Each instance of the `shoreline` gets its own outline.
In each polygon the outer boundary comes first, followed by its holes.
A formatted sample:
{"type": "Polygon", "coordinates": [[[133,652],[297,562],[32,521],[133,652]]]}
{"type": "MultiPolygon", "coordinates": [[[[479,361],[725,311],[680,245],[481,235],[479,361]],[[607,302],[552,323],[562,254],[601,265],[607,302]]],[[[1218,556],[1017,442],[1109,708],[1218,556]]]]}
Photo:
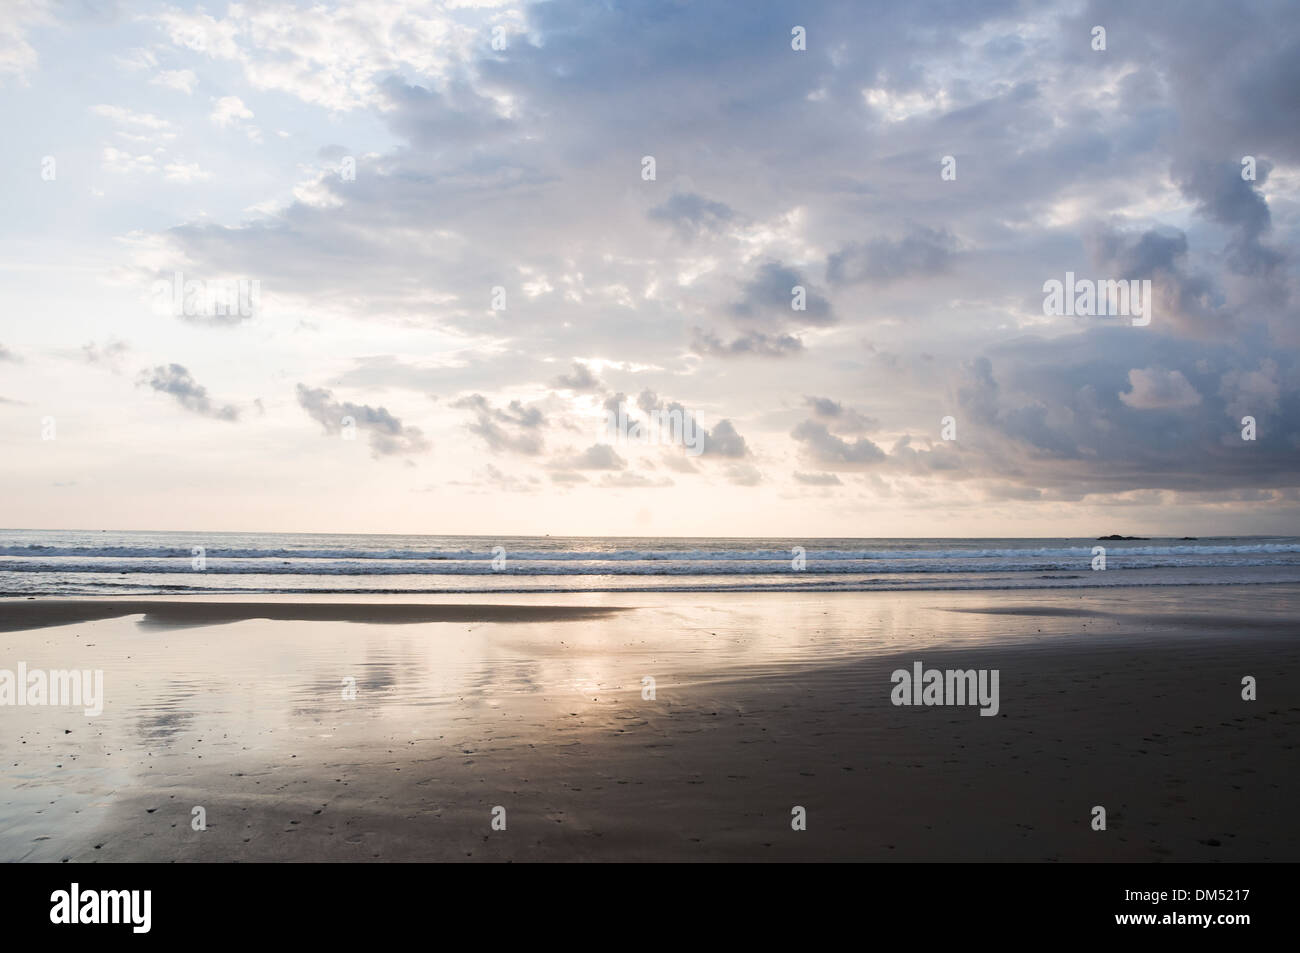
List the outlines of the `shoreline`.
{"type": "Polygon", "coordinates": [[[1064,583],[1068,579],[1091,579],[1092,575],[1084,573],[1053,578],[1053,584],[1003,585],[924,584],[908,585],[891,583],[872,587],[837,586],[815,582],[800,584],[617,586],[580,588],[516,587],[414,589],[350,587],[346,588],[250,589],[193,588],[183,592],[121,593],[101,591],[80,593],[13,591],[0,593],[0,607],[25,600],[111,600],[164,601],[176,599],[196,599],[353,597],[435,598],[542,596],[546,597],[660,595],[742,595],[764,593],[831,596],[840,594],[961,593],[1103,592],[1142,589],[1195,589],[1221,587],[1300,586],[1300,574],[1270,578],[1250,578],[1257,567],[1219,567],[1213,579],[1163,579],[1155,574],[1168,572],[1160,569],[1123,570],[1129,576],[1152,574],[1147,578],[1099,583],[1064,583]],[[1233,572],[1241,572],[1241,578],[1221,578],[1233,572]]]}
{"type": "MultiPolygon", "coordinates": [[[[152,597],[104,594],[0,596],[0,633],[20,631],[142,615],[142,624],[168,626],[217,625],[256,620],[292,622],[348,622],[374,625],[477,622],[513,623],[593,620],[630,610],[716,596],[723,603],[770,597],[775,601],[811,597],[849,600],[879,597],[880,601],[949,597],[961,601],[987,596],[995,600],[1016,599],[1032,603],[1065,596],[1080,600],[1127,600],[1148,590],[1168,600],[1170,588],[1187,588],[1193,591],[1270,589],[1300,593],[1300,581],[1259,580],[1206,583],[1137,583],[1129,585],[991,588],[842,589],[838,590],[755,588],[751,589],[469,590],[458,592],[416,593],[386,590],[259,592],[255,601],[245,592],[198,592],[152,597]],[[536,599],[565,600],[569,604],[537,604],[536,599]],[[347,598],[366,597],[367,601],[348,603],[347,598]],[[469,601],[497,598],[498,602],[469,601]]],[[[946,611],[1003,615],[1109,615],[1105,609],[1051,609],[1040,611],[1029,607],[953,607],[946,611]]],[[[1193,615],[1181,621],[1197,622],[1193,615]]]]}

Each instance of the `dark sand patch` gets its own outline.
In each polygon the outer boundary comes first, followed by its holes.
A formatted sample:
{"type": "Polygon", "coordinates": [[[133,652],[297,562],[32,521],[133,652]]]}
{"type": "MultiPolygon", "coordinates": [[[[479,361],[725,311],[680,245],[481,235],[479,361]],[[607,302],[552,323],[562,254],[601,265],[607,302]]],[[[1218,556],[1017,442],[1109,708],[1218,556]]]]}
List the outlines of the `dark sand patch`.
{"type": "Polygon", "coordinates": [[[143,614],[145,624],[172,626],[205,626],[252,620],[348,622],[378,624],[493,622],[501,623],[547,622],[597,619],[622,610],[616,607],[522,605],[475,605],[463,604],[429,605],[388,603],[299,603],[207,602],[171,600],[29,600],[0,602],[0,631],[14,631],[143,614]]]}

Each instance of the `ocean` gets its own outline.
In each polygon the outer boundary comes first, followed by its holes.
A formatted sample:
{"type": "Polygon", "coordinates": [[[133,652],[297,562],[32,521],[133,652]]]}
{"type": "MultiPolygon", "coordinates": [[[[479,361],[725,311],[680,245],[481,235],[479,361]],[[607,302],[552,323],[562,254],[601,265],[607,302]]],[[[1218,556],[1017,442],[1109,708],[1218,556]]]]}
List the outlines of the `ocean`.
{"type": "Polygon", "coordinates": [[[861,591],[1048,588],[1300,582],[1300,537],[1225,537],[1190,539],[1106,540],[1076,538],[888,539],[494,537],[390,535],[0,530],[0,596],[47,595],[132,595],[278,593],[391,593],[395,594],[686,591],[861,591]],[[1105,569],[1094,569],[1098,547],[1105,547],[1105,569]]]}

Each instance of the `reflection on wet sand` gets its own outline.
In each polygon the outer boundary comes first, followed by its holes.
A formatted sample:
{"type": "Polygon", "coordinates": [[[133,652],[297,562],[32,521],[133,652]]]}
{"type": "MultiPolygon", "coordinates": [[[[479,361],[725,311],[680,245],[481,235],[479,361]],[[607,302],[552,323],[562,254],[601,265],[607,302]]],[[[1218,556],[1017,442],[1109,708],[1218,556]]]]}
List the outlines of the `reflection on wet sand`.
{"type": "MultiPolygon", "coordinates": [[[[10,632],[4,659],[36,665],[103,669],[107,702],[100,718],[56,707],[0,710],[0,746],[9,761],[0,784],[0,859],[323,859],[963,857],[987,848],[968,815],[981,811],[995,857],[1160,856],[1183,849],[1151,827],[1141,837],[1076,840],[1066,801],[1085,778],[1140,814],[1143,800],[1195,793],[1198,822],[1235,829],[1231,846],[1251,858],[1294,848],[1294,822],[1266,849],[1249,828],[1286,815],[1274,792],[1296,769],[1276,750],[1300,708],[1279,694],[1296,667],[1294,587],[1226,587],[1220,590],[1018,594],[993,606],[988,593],[756,594],[630,596],[530,619],[526,596],[497,615],[461,605],[473,621],[359,622],[349,606],[284,605],[281,616],[193,626],[194,610],[150,608],[153,625],[137,615],[10,632]],[[1002,669],[1003,715],[988,719],[949,709],[910,712],[889,706],[889,669],[902,658],[1002,669]],[[1248,670],[1268,681],[1272,705],[1243,709],[1231,686],[1235,673],[1248,670]],[[1193,765],[1222,749],[1233,753],[1237,770],[1209,780],[1193,765]],[[802,840],[788,840],[790,805],[810,803],[810,825],[802,840]],[[512,823],[490,840],[489,812],[505,805],[512,823]],[[203,806],[208,830],[191,829],[193,807],[203,806]],[[1179,727],[1229,725],[1186,737],[1179,727]]],[[[401,614],[447,608],[405,606],[401,614]]]]}

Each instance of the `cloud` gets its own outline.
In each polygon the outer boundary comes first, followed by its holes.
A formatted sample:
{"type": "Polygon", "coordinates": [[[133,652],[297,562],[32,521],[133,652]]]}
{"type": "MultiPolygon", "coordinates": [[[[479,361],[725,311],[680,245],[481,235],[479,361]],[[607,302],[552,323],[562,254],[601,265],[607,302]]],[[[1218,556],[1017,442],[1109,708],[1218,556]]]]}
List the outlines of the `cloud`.
{"type": "Polygon", "coordinates": [[[1174,330],[1203,336],[1222,333],[1231,324],[1232,315],[1222,291],[1210,277],[1189,267],[1189,245],[1186,233],[1173,229],[1152,229],[1137,233],[1102,228],[1089,236],[1093,262],[1108,280],[1152,280],[1155,299],[1151,306],[1155,312],[1152,320],[1173,326],[1174,330]]]}
{"type": "Polygon", "coordinates": [[[236,96],[226,96],[215,100],[213,109],[209,117],[213,123],[224,128],[241,121],[254,118],[254,113],[246,107],[242,100],[236,96]]]}
{"type": "Polygon", "coordinates": [[[956,241],[947,231],[919,227],[900,239],[881,238],[847,244],[827,258],[827,278],[833,284],[853,284],[865,282],[884,285],[907,278],[932,276],[947,271],[955,257],[956,241]]]}
{"type": "Polygon", "coordinates": [[[130,175],[138,172],[151,173],[157,171],[159,166],[155,157],[147,154],[134,155],[127,151],[121,150],[111,146],[105,146],[102,151],[103,166],[105,170],[117,174],[130,175]]]}
{"type": "Polygon", "coordinates": [[[180,364],[158,365],[150,371],[141,371],[140,384],[146,384],[155,391],[172,396],[183,408],[199,415],[232,422],[237,421],[241,413],[234,405],[216,405],[208,396],[206,388],[198,384],[187,369],[180,364]]]}
{"type": "Polygon", "coordinates": [[[882,449],[864,436],[850,442],[829,432],[825,424],[811,420],[806,420],[795,427],[791,434],[792,438],[803,446],[804,453],[811,461],[829,469],[848,469],[877,464],[887,459],[882,449]]]}
{"type": "Polygon", "coordinates": [[[702,455],[738,458],[747,456],[749,452],[745,439],[739,434],[730,420],[723,419],[712,430],[704,432],[702,455]]]}
{"type": "Polygon", "coordinates": [[[829,301],[812,290],[808,282],[799,271],[777,262],[767,262],[760,267],[754,277],[743,286],[741,298],[731,305],[731,314],[743,320],[796,322],[821,325],[832,323],[834,318],[829,301]],[[797,288],[803,288],[804,310],[794,310],[797,288]]]}
{"type": "Polygon", "coordinates": [[[82,349],[85,361],[92,365],[102,366],[114,373],[121,373],[125,356],[131,350],[127,343],[114,337],[110,337],[101,345],[93,341],[83,345],[82,349]]]}
{"type": "Polygon", "coordinates": [[[559,457],[550,464],[552,468],[562,470],[582,470],[586,471],[621,470],[626,468],[627,462],[614,451],[613,447],[607,444],[595,444],[578,453],[572,453],[559,457]]]}
{"type": "Polygon", "coordinates": [[[674,485],[674,481],[669,478],[656,478],[630,472],[622,472],[615,474],[604,473],[596,485],[603,488],[666,488],[674,485]]]}
{"type": "Polygon", "coordinates": [[[736,213],[724,203],[709,200],[695,193],[679,193],[672,195],[663,203],[651,209],[647,214],[650,219],[672,225],[682,238],[689,239],[705,233],[718,231],[725,225],[737,219],[736,213]]]}
{"type": "MultiPolygon", "coordinates": [[[[536,477],[531,475],[521,478],[506,473],[489,463],[475,471],[475,481],[450,481],[450,485],[471,487],[493,492],[522,493],[536,493],[541,487],[541,481],[536,477]]],[[[429,490],[435,492],[442,488],[430,486],[429,490]]]]}
{"type": "Polygon", "coordinates": [[[9,75],[26,84],[28,74],[37,69],[38,57],[35,49],[28,41],[28,31],[33,27],[52,21],[53,17],[49,5],[41,0],[11,0],[0,14],[0,80],[9,75]]]}
{"type": "Polygon", "coordinates": [[[211,178],[211,174],[202,169],[198,163],[169,163],[163,167],[164,176],[168,181],[184,183],[203,181],[211,178]]]}
{"type": "MultiPolygon", "coordinates": [[[[679,402],[662,400],[654,392],[647,389],[638,394],[637,406],[644,414],[649,415],[657,412],[662,416],[667,415],[670,421],[680,419],[683,446],[694,442],[699,451],[698,457],[715,457],[742,458],[749,455],[749,449],[744,438],[729,419],[720,420],[711,431],[700,425],[695,415],[679,402]],[[695,441],[686,438],[693,434],[695,441]]],[[[619,406],[617,402],[612,409],[616,413],[619,406]]]]}
{"type": "Polygon", "coordinates": [[[553,483],[568,485],[584,484],[589,482],[587,478],[579,473],[563,471],[557,471],[550,474],[550,478],[553,483]]]}
{"type": "Polygon", "coordinates": [[[1300,391],[1293,384],[1283,385],[1284,366],[1276,359],[1254,360],[1213,340],[1133,333],[1135,328],[1100,327],[1051,340],[1025,338],[997,349],[995,362],[984,356],[969,363],[959,389],[958,443],[963,450],[962,478],[988,476],[1062,497],[1112,494],[1151,489],[1206,492],[1293,485],[1300,462],[1300,426],[1292,415],[1300,412],[1300,391]],[[1238,430],[1241,415],[1269,418],[1269,440],[1244,445],[1238,430]],[[1150,409],[1183,411],[1176,414],[1151,414],[1150,409]]]}
{"type": "Polygon", "coordinates": [[[148,113],[139,113],[125,107],[115,105],[102,104],[91,107],[91,112],[100,117],[109,119],[121,125],[153,133],[166,133],[173,132],[175,128],[172,122],[148,113]]]}
{"type": "Polygon", "coordinates": [[[747,332],[729,342],[725,342],[714,333],[695,328],[690,349],[699,354],[712,357],[729,358],[751,356],[775,358],[789,357],[800,353],[804,348],[802,341],[797,337],[789,334],[771,335],[754,331],[747,332]]]}
{"type": "Polygon", "coordinates": [[[159,72],[148,81],[153,85],[157,85],[176,90],[188,94],[192,93],[197,81],[197,76],[193,71],[187,69],[183,70],[164,70],[159,72]]]}
{"type": "Polygon", "coordinates": [[[762,481],[762,475],[756,466],[750,463],[736,463],[728,466],[725,471],[727,481],[734,485],[750,487],[759,485],[762,481]]]}
{"type": "Polygon", "coordinates": [[[412,74],[433,81],[444,81],[468,64],[474,48],[482,48],[487,26],[494,22],[515,25],[521,14],[512,10],[473,9],[479,4],[456,4],[464,10],[436,8],[425,4],[376,4],[368,0],[346,0],[327,6],[298,7],[288,11],[271,4],[230,4],[223,17],[169,7],[153,17],[174,45],[215,60],[236,64],[249,84],[258,89],[278,91],[333,112],[383,107],[382,79],[397,74],[412,74]]]}
{"type": "Polygon", "coordinates": [[[418,428],[404,424],[384,407],[380,407],[336,401],[331,391],[324,388],[311,388],[299,382],[296,388],[298,402],[311,418],[322,424],[327,434],[342,435],[345,427],[354,427],[369,434],[372,456],[376,457],[414,454],[429,451],[432,445],[418,428]]]}
{"type": "MultiPolygon", "coordinates": [[[[288,319],[264,344],[292,380],[323,380],[344,394],[408,390],[449,395],[429,416],[463,438],[438,443],[448,476],[482,473],[483,450],[543,461],[553,432],[590,435],[600,403],[663,406],[657,391],[715,421],[707,454],[628,452],[621,485],[671,472],[684,496],[781,471],[799,474],[759,491],[773,520],[794,517],[781,500],[832,497],[928,508],[937,495],[1036,503],[1062,526],[1062,499],[1129,506],[1167,492],[1232,495],[1224,514],[1255,493],[1290,492],[1300,468],[1300,323],[1294,259],[1300,132],[1292,118],[1300,28],[1287,5],[1264,0],[1244,10],[1103,3],[1011,9],[1004,4],[882,7],[866,19],[852,5],[812,4],[799,10],[810,37],[836,38],[789,56],[785,13],[760,3],[717,14],[694,4],[379,5],[346,2],[287,15],[276,3],[237,4],[218,14],[165,8],[152,17],[166,43],[135,53],[131,86],[104,85],[102,110],[79,115],[109,170],[165,183],[175,220],[106,218],[95,238],[140,255],[139,274],[259,275],[288,319]],[[1090,318],[1042,315],[1040,286],[1070,269],[1081,277],[1152,279],[1157,302],[1151,327],[1104,327],[1090,318]],[[216,101],[170,92],[238,92],[224,121],[232,130],[292,102],[300,167],[246,149],[242,136],[211,136],[200,163],[155,148],[208,122],[216,101]],[[1070,40],[1104,21],[1113,45],[1103,58],[1070,40]],[[247,172],[237,197],[204,187],[237,167],[247,172]],[[1261,440],[1243,448],[1235,421],[1258,415],[1261,440]],[[485,41],[494,23],[509,27],[510,50],[493,52],[485,41]],[[508,311],[488,311],[488,288],[509,288],[508,311]],[[641,181],[638,159],[657,155],[659,182],[641,181]],[[1238,152],[1256,156],[1257,181],[1241,180],[1238,152]],[[940,180],[939,157],[956,154],[960,178],[940,180]],[[939,419],[956,416],[958,440],[939,440],[939,419]],[[790,308],[793,285],[808,289],[808,311],[790,308]],[[358,157],[355,181],[339,175],[342,155],[358,157]],[[357,356],[363,339],[388,355],[357,356]],[[1064,40],[1049,57],[1042,37],[1064,40]]],[[[605,481],[541,466],[539,485],[580,495],[605,481]]],[[[246,360],[250,325],[209,343],[221,360],[246,360]]],[[[23,330],[25,351],[48,346],[23,330]]]]}
{"type": "Polygon", "coordinates": [[[1219,394],[1226,400],[1225,411],[1235,420],[1246,415],[1258,417],[1278,411],[1279,401],[1283,394],[1283,385],[1278,381],[1279,365],[1272,359],[1264,358],[1254,370],[1232,369],[1222,376],[1219,394]]]}
{"type": "Polygon", "coordinates": [[[1123,403],[1136,409],[1155,410],[1185,409],[1199,405],[1202,401],[1200,396],[1180,371],[1150,367],[1143,369],[1131,369],[1128,374],[1130,390],[1119,395],[1123,403]]]}
{"type": "Polygon", "coordinates": [[[553,386],[576,391],[598,391],[603,389],[603,385],[586,364],[574,360],[572,374],[557,376],[553,381],[553,386]]]}
{"type": "Polygon", "coordinates": [[[440,148],[449,143],[466,145],[508,139],[516,130],[515,123],[499,114],[495,103],[467,82],[458,78],[447,83],[441,88],[430,88],[390,78],[382,84],[386,109],[391,110],[394,129],[405,138],[424,148],[440,148]]]}
{"type": "Polygon", "coordinates": [[[493,453],[508,452],[532,456],[540,454],[543,449],[543,439],[539,431],[545,426],[545,419],[540,409],[533,407],[526,407],[518,400],[513,400],[503,409],[493,407],[485,397],[478,393],[454,401],[450,406],[457,409],[467,409],[473,413],[475,420],[467,429],[482,438],[493,453]]]}
{"type": "Polygon", "coordinates": [[[842,483],[838,476],[832,473],[802,473],[797,471],[792,474],[797,483],[813,486],[840,486],[842,483]]]}
{"type": "Polygon", "coordinates": [[[842,403],[825,397],[807,396],[804,401],[813,411],[815,417],[827,423],[828,428],[838,433],[860,433],[879,429],[880,423],[877,419],[863,415],[851,408],[845,408],[842,403]]]}
{"type": "Polygon", "coordinates": [[[1257,179],[1253,182],[1243,179],[1241,165],[1234,163],[1200,160],[1175,163],[1174,177],[1183,193],[1197,202],[1197,210],[1209,220],[1227,227],[1235,233],[1228,243],[1228,264],[1234,272],[1246,275],[1268,274],[1285,259],[1282,253],[1264,246],[1260,241],[1271,229],[1271,215],[1266,201],[1258,189],[1265,185],[1272,167],[1268,161],[1258,162],[1256,168],[1257,179]]]}

